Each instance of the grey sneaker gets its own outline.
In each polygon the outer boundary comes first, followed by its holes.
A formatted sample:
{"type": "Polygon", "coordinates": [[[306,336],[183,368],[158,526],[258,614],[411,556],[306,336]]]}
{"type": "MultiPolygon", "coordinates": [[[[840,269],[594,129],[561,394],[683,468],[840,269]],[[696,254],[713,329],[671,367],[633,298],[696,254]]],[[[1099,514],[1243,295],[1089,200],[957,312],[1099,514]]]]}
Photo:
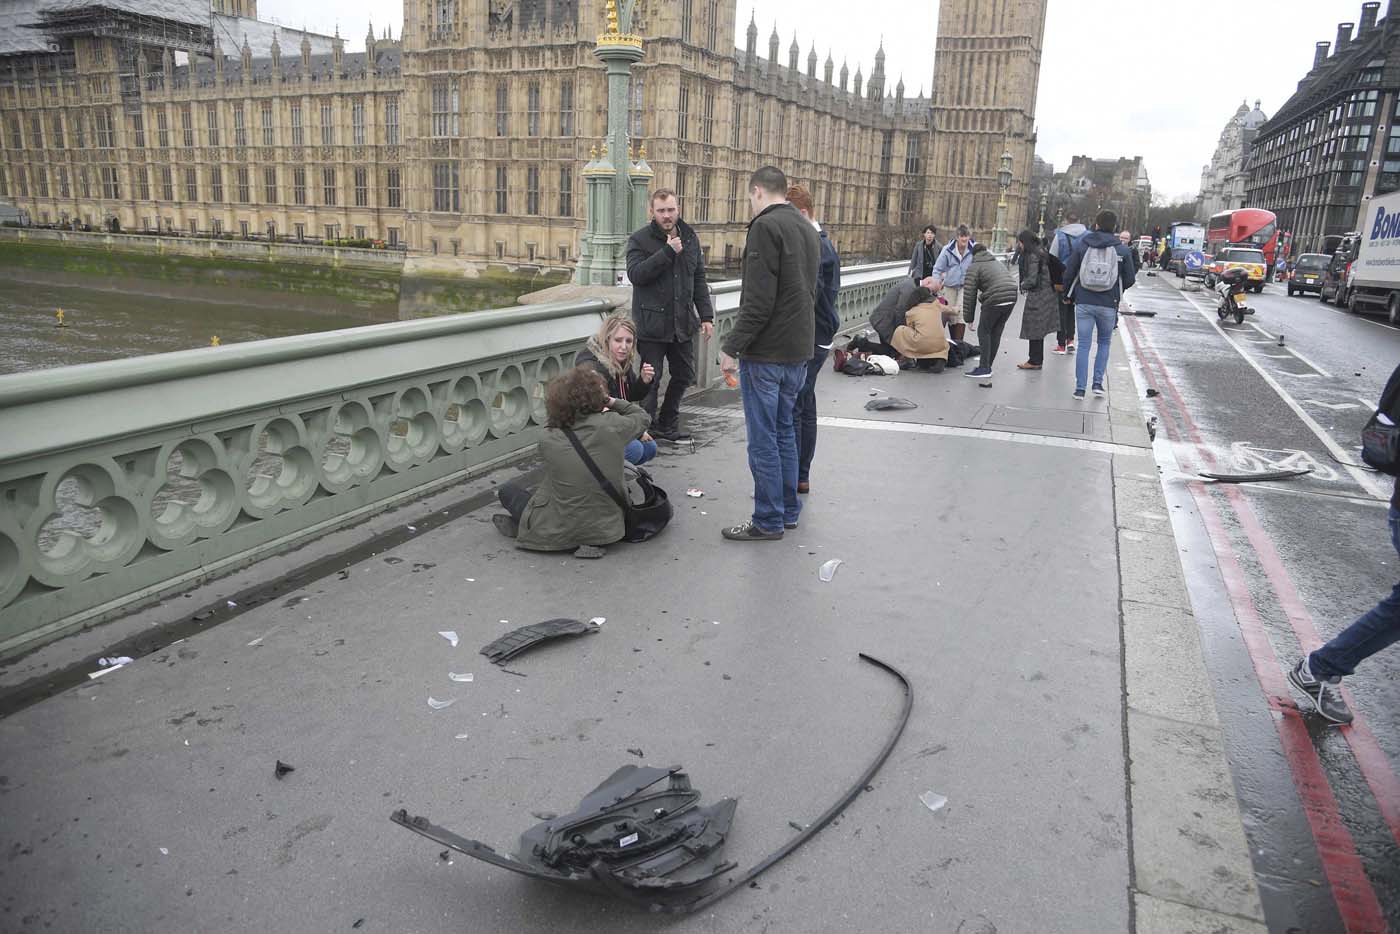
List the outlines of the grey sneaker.
{"type": "Polygon", "coordinates": [[[597,559],[606,556],[606,549],[600,546],[582,545],[574,549],[573,556],[580,559],[597,559]]]}
{"type": "Polygon", "coordinates": [[[739,541],[772,541],[781,540],[784,534],[782,531],[770,532],[758,527],[750,521],[737,526],[723,529],[721,534],[725,539],[739,541]]]}
{"type": "Polygon", "coordinates": [[[1339,724],[1348,724],[1352,722],[1353,715],[1345,701],[1334,688],[1340,684],[1340,678],[1320,680],[1314,677],[1308,665],[1308,661],[1304,657],[1289,671],[1288,678],[1292,685],[1305,694],[1316,708],[1319,714],[1328,721],[1339,724]]]}

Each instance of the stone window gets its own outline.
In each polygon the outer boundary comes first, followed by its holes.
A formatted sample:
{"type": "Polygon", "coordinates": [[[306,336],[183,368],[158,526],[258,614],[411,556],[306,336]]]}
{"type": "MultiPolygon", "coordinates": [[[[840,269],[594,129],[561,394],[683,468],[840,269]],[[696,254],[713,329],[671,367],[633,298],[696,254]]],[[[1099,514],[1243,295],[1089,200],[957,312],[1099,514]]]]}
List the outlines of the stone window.
{"type": "Polygon", "coordinates": [[[206,128],[208,145],[212,147],[216,147],[220,145],[220,137],[218,119],[218,112],[217,105],[213,104],[209,104],[206,108],[206,128]]]}
{"type": "Polygon", "coordinates": [[[61,166],[57,168],[58,176],[58,181],[59,197],[65,199],[70,198],[69,176],[65,167],[61,166]]]}
{"type": "Polygon", "coordinates": [[[331,241],[339,239],[339,228],[338,224],[323,224],[324,240],[331,241]]]}
{"type": "Polygon", "coordinates": [[[223,224],[221,219],[216,218],[211,220],[211,231],[214,236],[220,236],[223,232],[223,224]]]}
{"type": "MultiPolygon", "coordinates": [[[[132,114],[131,121],[135,148],[145,148],[146,144],[143,114],[132,114]]],[[[56,116],[56,126],[61,132],[61,118],[56,116]]]]}
{"type": "Polygon", "coordinates": [[[400,138],[399,100],[396,96],[386,100],[385,109],[385,144],[394,145],[399,144],[400,138]]]}
{"type": "Polygon", "coordinates": [[[74,115],[73,123],[75,134],[75,143],[77,149],[82,150],[86,148],[85,119],[85,114],[80,112],[74,115]]]}
{"type": "Polygon", "coordinates": [[[681,41],[685,43],[691,43],[692,37],[693,0],[681,0],[680,8],[681,32],[681,41]]]}
{"type": "Polygon", "coordinates": [[[264,100],[261,104],[260,113],[260,120],[262,135],[262,146],[271,147],[275,142],[274,133],[273,102],[264,100]]]}
{"type": "Polygon", "coordinates": [[[710,218],[710,204],[712,177],[713,171],[709,168],[701,170],[697,195],[695,204],[696,208],[695,219],[699,222],[708,222],[710,218]]]}
{"type": "Polygon", "coordinates": [[[387,170],[386,185],[387,190],[386,195],[387,206],[395,208],[402,207],[401,180],[401,170],[397,168],[391,168],[387,170]]]}
{"type": "Polygon", "coordinates": [[[48,176],[46,168],[38,165],[35,169],[35,178],[39,197],[45,198],[49,197],[49,191],[48,176]]]}
{"type": "Polygon", "coordinates": [[[495,241],[495,251],[496,259],[500,260],[504,259],[505,253],[505,245],[504,241],[499,241],[495,241]]]}
{"type": "Polygon", "coordinates": [[[15,171],[16,187],[21,197],[28,197],[29,194],[26,174],[24,166],[16,166],[15,171]]]}
{"type": "Polygon", "coordinates": [[[536,137],[540,135],[540,85],[536,80],[527,85],[527,136],[536,137]]]}
{"type": "Polygon", "coordinates": [[[634,141],[639,141],[644,137],[643,128],[644,74],[634,71],[631,76],[631,83],[629,95],[629,134],[634,141]]]}
{"type": "Polygon", "coordinates": [[[715,97],[713,89],[707,89],[704,94],[704,108],[702,120],[702,141],[708,143],[712,142],[713,130],[715,97]]]}
{"type": "Polygon", "coordinates": [[[387,230],[387,240],[390,247],[398,248],[400,242],[400,229],[396,227],[389,227],[387,230]]]}
{"type": "Polygon", "coordinates": [[[265,167],[263,171],[264,197],[264,202],[271,205],[275,205],[278,201],[277,194],[277,171],[275,167],[265,167]]]}
{"type": "Polygon", "coordinates": [[[509,134],[508,87],[506,81],[498,81],[496,88],[496,137],[505,137],[509,134]]]}
{"type": "Polygon", "coordinates": [[[305,224],[299,222],[294,224],[294,231],[297,242],[303,242],[305,235],[305,224]]]}
{"type": "Polygon", "coordinates": [[[740,145],[740,134],[742,118],[741,102],[738,98],[738,93],[736,89],[732,109],[731,148],[737,150],[740,145]]]}
{"type": "Polygon", "coordinates": [[[30,143],[32,149],[43,149],[43,134],[41,118],[38,114],[31,116],[30,143]]]}
{"type": "Polygon", "coordinates": [[[540,178],[538,165],[529,165],[527,169],[527,202],[526,213],[530,215],[538,215],[540,211],[540,178]]]}
{"type": "Polygon", "coordinates": [[[922,173],[922,136],[912,134],[907,137],[905,164],[904,171],[906,175],[918,175],[922,173]]]}
{"type": "Polygon", "coordinates": [[[436,162],[432,164],[433,210],[440,212],[460,212],[459,165],[454,160],[453,162],[436,162]]]}
{"type": "Polygon", "coordinates": [[[495,213],[505,215],[508,211],[508,170],[506,165],[496,165],[495,204],[495,213]]]}
{"type": "Polygon", "coordinates": [[[249,222],[246,220],[239,220],[240,236],[246,240],[249,236],[249,222]]]}
{"type": "Polygon", "coordinates": [[[560,167],[559,184],[559,200],[558,215],[562,218],[568,218],[573,216],[572,192],[572,168],[568,165],[560,167]]]}
{"type": "Polygon", "coordinates": [[[729,212],[728,221],[732,223],[736,222],[738,218],[739,204],[739,174],[731,172],[729,182],[729,212]]]}
{"type": "Polygon", "coordinates": [[[94,112],[96,132],[96,143],[99,148],[113,148],[115,144],[115,138],[111,114],[105,107],[94,112]]]}
{"type": "MultiPolygon", "coordinates": [[[[168,117],[166,112],[163,108],[157,111],[157,145],[162,148],[168,148],[170,144],[169,139],[168,117]]],[[[82,148],[81,121],[77,120],[75,124],[78,148],[82,148]]]]}
{"type": "Polygon", "coordinates": [[[222,202],[224,199],[222,170],[220,166],[214,166],[209,169],[210,175],[210,193],[211,201],[216,202],[222,202]]]}
{"type": "Polygon", "coordinates": [[[337,203],[337,187],[336,170],[331,167],[324,167],[322,171],[323,205],[328,206],[335,206],[337,203]]]}
{"type": "Polygon", "coordinates": [[[191,148],[195,145],[193,124],[191,108],[188,104],[180,108],[180,113],[182,136],[182,143],[185,148],[191,148]]]}
{"type": "Polygon", "coordinates": [[[300,166],[293,169],[293,199],[295,204],[303,206],[307,204],[307,189],[306,170],[300,166]]]}
{"type": "Polygon", "coordinates": [[[302,107],[300,102],[293,101],[290,105],[290,120],[293,146],[304,146],[304,129],[302,121],[302,107]]]}
{"type": "Polygon", "coordinates": [[[352,102],[352,137],[353,145],[361,146],[366,145],[365,110],[363,98],[356,97],[352,102]]]}
{"type": "Polygon", "coordinates": [[[161,188],[161,199],[168,202],[175,200],[174,193],[173,168],[168,166],[162,167],[161,188]]]}
{"type": "Polygon", "coordinates": [[[536,261],[537,244],[528,241],[526,245],[527,251],[527,261],[532,262],[536,261]]]}
{"type": "Polygon", "coordinates": [[[234,130],[234,145],[237,147],[247,147],[247,133],[245,119],[245,112],[243,103],[239,102],[233,105],[234,130]]]}
{"type": "MultiPolygon", "coordinates": [[[[51,126],[52,146],[57,149],[63,149],[65,145],[63,130],[62,116],[59,112],[52,115],[51,126]]],[[[144,142],[137,143],[138,146],[144,146],[144,142]]]]}
{"type": "Polygon", "coordinates": [[[683,81],[679,89],[677,136],[680,140],[688,138],[689,124],[689,85],[683,81]]]}
{"type": "Polygon", "coordinates": [[[574,111],[574,86],[572,80],[565,80],[561,83],[560,92],[559,136],[570,137],[574,135],[575,116],[574,111]]]}
{"type": "Polygon", "coordinates": [[[237,198],[240,203],[247,204],[251,202],[251,195],[250,174],[247,166],[239,166],[237,169],[237,198]]]}
{"type": "Polygon", "coordinates": [[[687,212],[687,205],[685,201],[687,192],[688,172],[688,168],[682,165],[677,167],[675,189],[679,206],[682,214],[687,212]]]}
{"type": "Polygon", "coordinates": [[[334,127],[332,103],[328,100],[320,103],[320,120],[321,146],[334,146],[334,127]]]}
{"type": "Polygon", "coordinates": [[[196,167],[185,167],[185,200],[189,202],[196,202],[199,200],[198,195],[198,173],[196,167]]]}
{"type": "Polygon", "coordinates": [[[366,239],[366,228],[363,226],[355,226],[354,230],[355,234],[355,239],[360,240],[366,239]]]}
{"type": "Polygon", "coordinates": [[[356,207],[364,207],[368,206],[368,201],[367,168],[354,168],[354,202],[356,207]]]}

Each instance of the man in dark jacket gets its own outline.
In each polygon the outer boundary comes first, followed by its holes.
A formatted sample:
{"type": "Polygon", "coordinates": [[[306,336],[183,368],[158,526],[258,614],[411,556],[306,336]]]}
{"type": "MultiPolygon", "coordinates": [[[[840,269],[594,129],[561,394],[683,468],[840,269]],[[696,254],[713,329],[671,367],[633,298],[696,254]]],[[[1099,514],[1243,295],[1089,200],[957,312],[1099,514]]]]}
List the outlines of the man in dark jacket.
{"type": "Polygon", "coordinates": [[[1088,374],[1090,345],[1097,331],[1097,346],[1093,372],[1092,392],[1097,396],[1105,395],[1104,382],[1117,315],[1117,307],[1124,292],[1135,283],[1135,269],[1130,249],[1122,244],[1116,234],[1117,215],[1112,211],[1104,210],[1097,215],[1092,230],[1075,241],[1064,276],[1070,283],[1065,294],[1074,302],[1078,341],[1076,353],[1076,386],[1073,398],[1084,400],[1088,374]],[[1112,257],[1117,259],[1116,272],[1112,257]],[[1109,257],[1107,264],[1100,260],[1109,257]]]}
{"type": "Polygon", "coordinates": [[[816,291],[821,262],[820,238],[809,222],[787,201],[788,182],[782,170],[767,165],[754,173],[749,182],[749,199],[754,218],[749,224],[743,259],[742,288],[738,315],[722,346],[721,368],[726,374],[738,371],[737,356],[744,361],[740,385],[745,418],[749,463],[755,486],[752,520],[723,531],[724,538],[739,541],[780,540],[785,530],[796,528],[801,505],[797,495],[798,451],[793,416],[795,401],[805,381],[816,338],[816,291]]]}
{"type": "MultiPolygon", "coordinates": [[[[1400,583],[1396,583],[1391,593],[1335,637],[1300,661],[1289,672],[1289,681],[1306,695],[1324,718],[1337,724],[1349,724],[1354,719],[1349,707],[1336,688],[1343,676],[1351,675],[1359,663],[1400,640],[1400,583]]],[[[1400,424],[1400,366],[1392,373],[1382,393],[1378,409],[1381,415],[1393,425],[1400,424]]],[[[1400,555],[1400,473],[1397,478],[1390,502],[1388,520],[1392,545],[1400,555]]]]}
{"type": "Polygon", "coordinates": [[[707,339],[713,334],[713,309],[706,280],[701,249],[696,233],[680,219],[676,195],[668,189],[657,189],[651,197],[652,222],[632,234],[627,245],[627,275],[633,286],[632,315],[637,328],[637,349],[642,362],[654,368],[656,376],[643,405],[655,420],[651,435],[666,440],[679,440],[690,436],[679,428],[679,411],[683,395],[694,380],[694,336],[697,326],[707,339]],[[658,416],[657,407],[663,364],[669,364],[670,377],[658,416]]]}
{"type": "Polygon", "coordinates": [[[816,285],[815,321],[816,333],[813,355],[807,363],[806,379],[798,395],[794,414],[799,452],[797,489],[799,494],[808,493],[810,468],[815,453],[817,426],[815,383],[829,353],[840,324],[835,305],[840,288],[840,258],[827,233],[814,218],[814,202],[810,193],[799,184],[788,189],[787,199],[817,231],[820,239],[820,268],[816,285]]]}
{"type": "Polygon", "coordinates": [[[979,296],[983,313],[980,328],[981,353],[978,366],[962,375],[979,379],[982,387],[990,387],[995,362],[1002,334],[1018,299],[1018,288],[1005,265],[981,244],[974,244],[972,248],[972,260],[964,279],[962,288],[963,316],[968,326],[974,323],[979,296]]]}

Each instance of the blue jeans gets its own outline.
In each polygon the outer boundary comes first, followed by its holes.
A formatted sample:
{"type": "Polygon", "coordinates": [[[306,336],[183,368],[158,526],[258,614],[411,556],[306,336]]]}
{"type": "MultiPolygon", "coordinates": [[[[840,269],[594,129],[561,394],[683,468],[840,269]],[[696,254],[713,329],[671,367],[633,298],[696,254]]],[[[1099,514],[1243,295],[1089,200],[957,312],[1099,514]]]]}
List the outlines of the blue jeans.
{"type": "Polygon", "coordinates": [[[818,348],[806,365],[806,379],[797,397],[794,414],[798,443],[798,483],[809,481],[810,466],[815,454],[817,430],[817,417],[815,393],[815,383],[826,361],[829,350],[818,348]]]}
{"type": "Polygon", "coordinates": [[[743,362],[740,378],[741,397],[746,425],[748,460],[755,487],[752,520],[756,527],[769,532],[782,532],[785,524],[796,524],[801,508],[797,493],[798,455],[794,415],[795,402],[807,376],[807,363],[786,364],[743,362]]]}
{"type": "Polygon", "coordinates": [[[639,439],[635,439],[627,443],[624,450],[624,458],[626,462],[635,465],[642,465],[654,458],[657,452],[657,443],[653,440],[643,441],[639,439]]]}
{"type": "MultiPolygon", "coordinates": [[[[1309,667],[1313,675],[1320,680],[1352,675],[1358,663],[1400,640],[1400,583],[1396,583],[1389,595],[1331,640],[1309,656],[1309,667]]],[[[1400,555],[1400,509],[1391,506],[1388,518],[1392,545],[1400,555]]]]}
{"type": "Polygon", "coordinates": [[[1093,376],[1093,385],[1102,385],[1104,380],[1110,354],[1111,340],[1116,323],[1116,308],[1109,306],[1103,306],[1081,303],[1075,303],[1075,312],[1077,331],[1076,362],[1076,391],[1085,391],[1088,385],[1088,376],[1090,345],[1096,329],[1098,334],[1093,376]]]}

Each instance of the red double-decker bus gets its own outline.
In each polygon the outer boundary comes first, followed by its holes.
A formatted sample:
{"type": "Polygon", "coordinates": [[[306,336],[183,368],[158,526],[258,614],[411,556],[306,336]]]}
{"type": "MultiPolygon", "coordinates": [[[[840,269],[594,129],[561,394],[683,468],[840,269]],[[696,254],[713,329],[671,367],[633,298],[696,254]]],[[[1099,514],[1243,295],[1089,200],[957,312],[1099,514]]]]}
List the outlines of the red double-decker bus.
{"type": "Polygon", "coordinates": [[[1277,220],[1274,212],[1258,209],[1242,208],[1215,214],[1208,220],[1205,251],[1213,255],[1229,244],[1247,245],[1262,250],[1271,271],[1277,254],[1278,240],[1277,220]]]}

